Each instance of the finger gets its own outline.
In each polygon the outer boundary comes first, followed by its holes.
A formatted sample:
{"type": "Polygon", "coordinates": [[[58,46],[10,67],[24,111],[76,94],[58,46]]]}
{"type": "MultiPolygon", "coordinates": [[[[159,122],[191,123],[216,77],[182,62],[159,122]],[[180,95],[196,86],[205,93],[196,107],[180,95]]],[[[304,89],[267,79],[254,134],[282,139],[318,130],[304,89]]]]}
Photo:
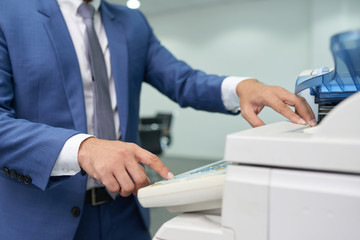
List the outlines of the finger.
{"type": "Polygon", "coordinates": [[[303,119],[297,114],[290,109],[288,105],[294,106],[296,101],[298,101],[298,100],[295,95],[280,87],[272,87],[272,94],[265,99],[264,100],[265,105],[270,107],[283,116],[295,123],[305,125],[306,121],[303,119]]]}
{"type": "MultiPolygon", "coordinates": [[[[305,119],[305,121],[306,121],[308,125],[312,126],[316,126],[317,124],[315,116],[309,104],[308,105],[306,101],[306,106],[309,114],[310,116],[310,121],[309,119],[305,119]]],[[[295,112],[300,115],[300,114],[296,108],[295,112]]]]}
{"type": "Polygon", "coordinates": [[[115,177],[111,174],[107,175],[101,179],[102,184],[104,184],[104,185],[109,191],[113,193],[121,191],[120,190],[120,186],[118,182],[115,177]]]}
{"type": "Polygon", "coordinates": [[[285,101],[285,103],[295,107],[295,110],[297,114],[309,124],[314,117],[312,114],[311,108],[308,107],[306,100],[301,97],[296,97],[294,94],[294,98],[293,103],[288,101],[285,101]],[[310,109],[310,111],[308,110],[310,109]]]}
{"type": "Polygon", "coordinates": [[[245,120],[247,120],[252,127],[256,127],[261,126],[266,124],[257,116],[257,115],[252,109],[252,108],[247,107],[243,106],[242,108],[241,106],[241,114],[245,120]]]}
{"type": "Polygon", "coordinates": [[[130,162],[126,167],[127,171],[131,177],[135,185],[134,194],[136,194],[138,190],[139,189],[146,186],[150,184],[150,181],[146,174],[145,170],[144,169],[141,165],[136,162],[130,162]]]}
{"type": "Polygon", "coordinates": [[[316,126],[317,124],[316,118],[314,113],[312,109],[308,103],[309,112],[310,110],[312,118],[310,121],[310,126],[316,126]]]}
{"type": "Polygon", "coordinates": [[[174,178],[174,175],[172,173],[159,158],[155,155],[139,147],[135,153],[138,160],[140,162],[144,164],[149,166],[158,173],[164,178],[166,179],[170,179],[174,178]]]}
{"type": "Polygon", "coordinates": [[[313,126],[317,125],[317,124],[314,112],[313,113],[312,109],[306,100],[305,101],[306,105],[308,109],[308,111],[310,115],[311,116],[310,121],[308,124],[311,126],[313,126]]]}
{"type": "Polygon", "coordinates": [[[120,186],[119,192],[121,196],[126,197],[133,193],[135,189],[135,186],[128,173],[128,172],[123,169],[124,170],[119,170],[114,173],[114,175],[116,179],[120,186]]]}
{"type": "Polygon", "coordinates": [[[306,123],[306,121],[301,117],[299,115],[292,111],[288,105],[284,103],[279,100],[274,106],[273,109],[291,121],[298,124],[305,125],[306,123]]]}
{"type": "Polygon", "coordinates": [[[296,114],[301,118],[305,120],[305,122],[311,126],[315,126],[313,125],[317,123],[315,122],[314,121],[315,117],[313,112],[311,108],[307,102],[304,98],[300,96],[296,96],[296,95],[291,93],[284,89],[283,88],[284,92],[282,94],[282,98],[285,103],[291,106],[294,106],[296,114]]]}

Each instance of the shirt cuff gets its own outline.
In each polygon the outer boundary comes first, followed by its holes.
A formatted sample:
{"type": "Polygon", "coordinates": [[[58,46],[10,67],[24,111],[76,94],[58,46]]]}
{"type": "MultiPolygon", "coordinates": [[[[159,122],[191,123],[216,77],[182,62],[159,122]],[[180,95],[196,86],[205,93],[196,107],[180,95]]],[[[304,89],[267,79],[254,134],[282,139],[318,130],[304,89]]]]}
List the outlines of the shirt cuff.
{"type": "Polygon", "coordinates": [[[84,134],[76,134],[67,140],[64,145],[56,161],[50,176],[72,176],[76,174],[81,170],[79,165],[78,162],[78,153],[80,145],[84,140],[88,138],[93,137],[92,135],[84,134]]]}
{"type": "Polygon", "coordinates": [[[240,111],[240,101],[236,91],[236,86],[241,82],[245,80],[252,79],[254,78],[250,77],[241,77],[232,76],[225,78],[221,86],[221,95],[223,103],[227,111],[234,113],[236,113],[240,111]]]}

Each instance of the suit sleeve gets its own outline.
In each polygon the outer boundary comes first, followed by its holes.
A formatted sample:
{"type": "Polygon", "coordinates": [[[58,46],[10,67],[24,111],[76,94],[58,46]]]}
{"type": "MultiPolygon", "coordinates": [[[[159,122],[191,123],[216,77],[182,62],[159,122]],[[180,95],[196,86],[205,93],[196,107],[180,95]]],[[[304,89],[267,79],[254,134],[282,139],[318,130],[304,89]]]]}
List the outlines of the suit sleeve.
{"type": "Polygon", "coordinates": [[[78,132],[67,129],[52,127],[45,124],[36,123],[23,119],[18,118],[13,106],[15,101],[14,94],[13,74],[6,39],[0,27],[0,171],[0,177],[17,178],[17,176],[29,176],[32,184],[26,183],[30,186],[35,186],[45,191],[48,186],[51,171],[60,152],[66,140],[78,132]],[[5,175],[5,172],[9,173],[12,170],[12,176],[5,175]]]}
{"type": "Polygon", "coordinates": [[[150,30],[150,33],[148,43],[148,48],[146,68],[145,81],[152,85],[164,94],[177,103],[182,107],[192,107],[198,110],[202,110],[214,112],[227,113],[221,97],[221,85],[226,76],[209,75],[202,71],[193,69],[186,63],[177,59],[163,46],[161,44],[144,18],[144,20],[150,30]]]}

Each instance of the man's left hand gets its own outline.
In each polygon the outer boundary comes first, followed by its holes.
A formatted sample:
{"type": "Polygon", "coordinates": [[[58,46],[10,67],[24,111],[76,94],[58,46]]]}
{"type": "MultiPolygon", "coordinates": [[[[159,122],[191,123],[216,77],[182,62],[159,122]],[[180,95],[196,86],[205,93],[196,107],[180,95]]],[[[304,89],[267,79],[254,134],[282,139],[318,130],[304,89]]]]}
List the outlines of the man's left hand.
{"type": "Polygon", "coordinates": [[[276,86],[271,86],[261,83],[255,79],[249,79],[241,82],[237,85],[236,90],[240,100],[241,114],[249,123],[252,127],[256,127],[264,125],[264,122],[257,116],[265,106],[270,107],[290,120],[295,123],[304,125],[308,124],[311,126],[315,126],[316,122],[314,114],[311,109],[311,108],[304,98],[291,93],[283,88],[276,86]],[[291,110],[289,106],[295,107],[295,112],[291,110]]]}

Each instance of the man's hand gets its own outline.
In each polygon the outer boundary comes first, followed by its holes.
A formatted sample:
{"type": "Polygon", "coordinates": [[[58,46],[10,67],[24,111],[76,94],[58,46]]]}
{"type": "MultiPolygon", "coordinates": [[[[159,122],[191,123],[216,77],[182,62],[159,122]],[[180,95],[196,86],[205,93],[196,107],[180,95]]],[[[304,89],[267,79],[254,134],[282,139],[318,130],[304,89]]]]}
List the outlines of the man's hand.
{"type": "Polygon", "coordinates": [[[139,189],[150,184],[150,181],[147,176],[144,169],[140,164],[141,163],[150,166],[164,178],[169,179],[173,178],[173,174],[171,172],[161,161],[157,156],[141,148],[135,144],[118,141],[111,141],[94,138],[88,138],[82,142],[79,149],[78,160],[80,167],[92,177],[102,182],[110,192],[119,192],[121,196],[125,197],[131,194],[136,194],[139,189]]]}
{"type": "Polygon", "coordinates": [[[311,108],[303,97],[297,96],[280,87],[274,86],[269,86],[261,83],[254,79],[249,79],[241,82],[237,85],[236,90],[240,100],[241,114],[249,123],[253,127],[264,125],[264,122],[256,115],[260,113],[264,106],[269,106],[293,122],[299,124],[308,124],[311,126],[315,126],[316,122],[314,114],[311,109],[311,108]],[[295,107],[295,113],[289,107],[289,106],[295,107]]]}

